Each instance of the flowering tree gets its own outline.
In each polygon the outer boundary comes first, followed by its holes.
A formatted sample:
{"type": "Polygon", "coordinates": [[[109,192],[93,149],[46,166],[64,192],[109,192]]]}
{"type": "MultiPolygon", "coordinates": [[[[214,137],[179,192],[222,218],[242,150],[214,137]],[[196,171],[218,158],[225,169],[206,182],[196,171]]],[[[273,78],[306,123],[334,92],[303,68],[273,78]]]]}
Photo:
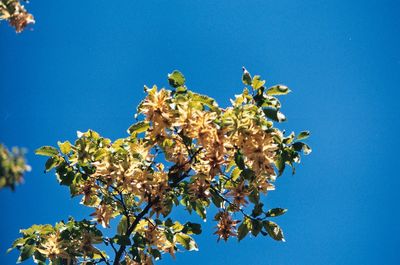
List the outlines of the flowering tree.
{"type": "MultiPolygon", "coordinates": [[[[23,30],[27,25],[35,22],[32,14],[28,13],[24,7],[19,0],[0,0],[0,21],[4,20],[8,21],[11,26],[15,28],[16,32],[19,33],[23,31],[23,30]]],[[[28,1],[24,0],[22,1],[26,2],[28,1]]]]}
{"type": "Polygon", "coordinates": [[[24,150],[16,147],[13,148],[12,151],[8,150],[4,145],[0,144],[0,188],[8,187],[14,190],[16,185],[23,181],[23,175],[25,172],[30,170],[30,166],[26,164],[24,153],[24,150]]]}
{"type": "Polygon", "coordinates": [[[294,164],[300,162],[300,152],[307,154],[311,152],[309,146],[301,141],[310,135],[307,131],[286,136],[274,126],[273,121],[282,122],[286,118],[280,111],[280,102],[275,96],[287,94],[291,91],[284,85],[273,86],[267,89],[263,80],[258,76],[253,77],[244,69],[242,80],[247,87],[231,101],[231,106],[222,108],[210,97],[189,91],[185,85],[185,77],[176,70],[168,76],[172,90],[145,87],[146,97],[140,104],[136,116],[137,121],[128,130],[129,136],[113,142],[91,130],[84,133],[78,132],[78,138],[73,145],[68,141],[58,143],[58,148],[46,146],[37,149],[35,154],[49,156],[45,166],[46,172],[55,169],[60,184],[68,187],[72,196],[81,196],[83,205],[93,208],[93,220],[76,221],[71,218],[66,222],[62,221],[54,225],[36,225],[21,231],[22,237],[16,240],[12,247],[20,251],[19,262],[32,257],[37,264],[45,264],[47,260],[52,264],[96,264],[101,263],[112,265],[153,264],[164,252],[174,256],[179,249],[198,250],[193,236],[202,233],[201,224],[173,220],[171,214],[174,207],[182,206],[190,213],[196,213],[206,221],[206,209],[213,206],[218,210],[214,218],[217,238],[226,240],[233,236],[240,241],[250,233],[254,236],[269,236],[278,241],[284,241],[283,231],[271,218],[284,214],[286,210],[281,208],[265,209],[262,199],[269,191],[274,190],[273,181],[289,166],[294,170],[294,164]],[[112,218],[118,218],[117,233],[111,237],[105,237],[96,225],[108,228],[112,218]]]}

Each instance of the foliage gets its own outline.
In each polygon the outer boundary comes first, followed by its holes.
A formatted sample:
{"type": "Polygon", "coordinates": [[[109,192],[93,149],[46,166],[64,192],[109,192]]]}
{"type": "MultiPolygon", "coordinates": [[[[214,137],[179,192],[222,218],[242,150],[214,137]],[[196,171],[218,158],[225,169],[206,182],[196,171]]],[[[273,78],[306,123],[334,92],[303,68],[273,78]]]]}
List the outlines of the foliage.
{"type": "Polygon", "coordinates": [[[48,225],[34,225],[28,229],[21,230],[22,237],[13,242],[12,248],[16,248],[21,252],[17,262],[21,262],[33,257],[34,262],[38,264],[45,264],[48,257],[54,265],[59,264],[76,264],[79,259],[89,260],[106,259],[106,255],[92,245],[102,243],[102,233],[96,228],[94,224],[86,220],[78,222],[71,218],[67,223],[61,221],[54,226],[48,225]]]}
{"type": "MultiPolygon", "coordinates": [[[[24,6],[20,3],[22,2],[18,0],[0,0],[0,21],[4,20],[8,21],[11,26],[15,28],[16,32],[18,33],[22,32],[27,25],[33,23],[35,23],[34,18],[32,14],[28,13],[24,6]]],[[[26,2],[28,1],[24,0],[22,1],[26,2]]]]}
{"type": "Polygon", "coordinates": [[[93,208],[93,223],[83,222],[89,226],[99,224],[105,228],[110,227],[110,220],[118,217],[117,233],[112,237],[101,236],[99,232],[87,233],[85,229],[71,220],[77,235],[65,237],[63,232],[68,224],[61,223],[54,228],[50,226],[34,226],[27,230],[21,230],[23,236],[12,245],[21,251],[20,261],[32,255],[38,264],[47,258],[53,264],[93,264],[103,262],[107,264],[151,264],[165,252],[173,256],[178,249],[195,250],[199,249],[192,236],[202,233],[200,224],[190,222],[182,223],[172,220],[171,213],[174,207],[182,206],[190,213],[197,213],[205,222],[207,214],[206,210],[213,205],[217,210],[215,235],[225,241],[232,237],[242,240],[250,233],[254,236],[269,236],[278,241],[284,241],[282,229],[269,219],[286,213],[283,208],[265,209],[261,196],[273,190],[276,177],[282,174],[286,166],[294,167],[300,160],[300,151],[307,155],[311,150],[302,140],[308,136],[309,132],[302,132],[296,137],[293,132],[288,136],[275,127],[273,121],[281,122],[285,120],[280,110],[281,104],[275,96],[289,93],[290,89],[281,85],[265,88],[265,81],[258,76],[253,77],[244,68],[243,81],[247,87],[231,101],[231,106],[224,109],[218,106],[214,99],[188,90],[183,75],[176,70],[168,76],[172,90],[145,87],[146,97],[139,105],[135,123],[127,130],[130,136],[112,141],[91,130],[84,133],[78,132],[78,138],[73,144],[68,141],[58,143],[58,148],[47,146],[39,148],[35,153],[49,157],[45,166],[46,172],[55,169],[60,184],[68,187],[72,196],[82,196],[81,204],[93,208]],[[98,255],[100,251],[92,246],[100,237],[106,247],[114,251],[114,258],[98,255]],[[85,253],[82,247],[82,232],[86,235],[89,248],[85,253]]]}
{"type": "Polygon", "coordinates": [[[29,167],[26,163],[24,154],[24,150],[16,147],[13,148],[10,152],[4,145],[0,144],[0,188],[7,187],[11,188],[13,191],[15,188],[15,186],[23,181],[23,175],[25,172],[30,170],[30,165],[29,167]]]}

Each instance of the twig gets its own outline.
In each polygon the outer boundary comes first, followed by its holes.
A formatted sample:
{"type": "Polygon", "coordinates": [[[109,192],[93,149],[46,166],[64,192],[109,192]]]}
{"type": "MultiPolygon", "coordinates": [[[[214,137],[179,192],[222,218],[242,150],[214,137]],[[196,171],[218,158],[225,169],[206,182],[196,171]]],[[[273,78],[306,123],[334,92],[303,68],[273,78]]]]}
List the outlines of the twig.
{"type": "MultiPolygon", "coordinates": [[[[219,197],[230,205],[232,205],[236,207],[238,205],[236,205],[230,201],[220,194],[218,190],[214,188],[211,184],[210,187],[219,197]]],[[[238,207],[239,211],[246,217],[252,220],[258,220],[249,215],[244,212],[243,209],[242,209],[238,207]]]]}

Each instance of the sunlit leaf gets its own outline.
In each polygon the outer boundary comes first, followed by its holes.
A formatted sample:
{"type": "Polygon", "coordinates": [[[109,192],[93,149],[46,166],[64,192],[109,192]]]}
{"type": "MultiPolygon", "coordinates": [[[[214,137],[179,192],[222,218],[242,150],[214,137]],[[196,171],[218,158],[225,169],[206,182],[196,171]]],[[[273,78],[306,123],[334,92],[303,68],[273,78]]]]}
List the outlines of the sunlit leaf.
{"type": "Polygon", "coordinates": [[[267,213],[266,211],[266,216],[269,217],[274,217],[282,215],[287,212],[287,209],[279,208],[272,208],[274,209],[270,209],[267,213]]]}
{"type": "Polygon", "coordinates": [[[284,95],[290,93],[291,91],[287,86],[281,85],[276,85],[267,89],[266,94],[269,95],[273,96],[274,95],[284,95]]]}
{"type": "Polygon", "coordinates": [[[278,122],[282,122],[286,120],[286,119],[285,115],[278,110],[277,109],[269,108],[263,108],[263,111],[266,116],[271,119],[278,122]]]}
{"type": "Polygon", "coordinates": [[[238,233],[237,237],[240,242],[243,238],[245,238],[247,234],[248,234],[251,229],[251,223],[250,219],[246,218],[245,218],[241,224],[239,225],[238,229],[238,233]]]}
{"type": "Polygon", "coordinates": [[[170,74],[168,75],[168,79],[169,83],[172,87],[177,88],[184,85],[185,83],[185,78],[182,73],[176,70],[175,70],[170,74]]]}
{"type": "Polygon", "coordinates": [[[306,144],[302,142],[296,142],[292,145],[294,149],[295,150],[299,152],[301,151],[306,155],[310,154],[312,151],[312,149],[306,144]]]}
{"type": "Polygon", "coordinates": [[[128,132],[129,134],[138,133],[136,134],[140,133],[145,132],[150,126],[148,122],[144,122],[142,121],[137,123],[136,123],[132,125],[128,128],[128,132]]]}
{"type": "Polygon", "coordinates": [[[184,248],[190,251],[194,250],[195,251],[199,250],[198,249],[198,247],[196,243],[193,239],[193,238],[186,234],[182,233],[178,233],[177,235],[176,233],[176,241],[180,243],[184,248]]]}
{"type": "Polygon", "coordinates": [[[22,247],[20,255],[17,261],[17,263],[20,263],[26,260],[32,256],[36,249],[37,248],[33,245],[29,245],[27,244],[22,247]]]}
{"type": "Polygon", "coordinates": [[[281,241],[285,241],[282,229],[275,223],[270,221],[264,221],[263,224],[264,227],[268,233],[274,240],[281,241]]]}
{"type": "Polygon", "coordinates": [[[68,154],[71,150],[71,143],[68,141],[63,142],[63,143],[59,141],[58,144],[59,147],[62,154],[68,154]]]}
{"type": "Polygon", "coordinates": [[[54,156],[59,154],[58,150],[55,148],[51,146],[43,146],[36,150],[35,149],[35,154],[39,155],[48,156],[54,156]]]}
{"type": "Polygon", "coordinates": [[[310,132],[308,131],[302,131],[302,133],[301,131],[297,137],[297,140],[302,140],[308,138],[310,136],[310,132]]]}
{"type": "Polygon", "coordinates": [[[252,83],[252,79],[250,74],[243,66],[243,70],[242,81],[245,85],[251,85],[252,83]]]}
{"type": "Polygon", "coordinates": [[[257,90],[258,89],[262,87],[265,83],[265,80],[261,80],[259,75],[257,75],[253,77],[252,84],[253,89],[257,90]]]}

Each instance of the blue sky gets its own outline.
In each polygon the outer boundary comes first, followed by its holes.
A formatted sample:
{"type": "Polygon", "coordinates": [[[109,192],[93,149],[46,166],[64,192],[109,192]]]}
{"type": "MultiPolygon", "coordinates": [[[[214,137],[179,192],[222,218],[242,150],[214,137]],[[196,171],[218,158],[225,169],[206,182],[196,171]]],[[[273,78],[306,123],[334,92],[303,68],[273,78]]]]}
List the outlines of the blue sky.
{"type": "MultiPolygon", "coordinates": [[[[23,146],[29,149],[28,160],[34,171],[26,175],[26,182],[13,193],[7,190],[0,191],[0,264],[13,264],[17,258],[17,251],[5,256],[5,251],[18,235],[18,230],[36,223],[54,223],[71,215],[78,219],[87,218],[91,211],[78,204],[78,200],[69,198],[68,190],[58,185],[53,173],[43,175],[44,159],[33,154],[33,150],[42,145],[55,145],[58,140],[75,140],[77,130],[93,129],[112,139],[126,136],[126,130],[132,122],[136,106],[143,97],[143,84],[167,86],[166,74],[179,68],[185,75],[190,89],[213,96],[222,107],[243,88],[240,78],[243,64],[252,74],[261,74],[270,86],[278,82],[288,85],[293,92],[282,99],[283,111],[289,120],[278,126],[282,129],[300,131],[308,128],[313,133],[309,141],[313,149],[311,156],[305,157],[295,176],[287,173],[277,181],[277,190],[268,195],[267,206],[289,208],[288,214],[276,220],[284,230],[287,243],[276,242],[268,238],[248,238],[241,242],[217,243],[213,233],[214,222],[205,223],[203,234],[196,238],[201,251],[180,253],[174,262],[167,256],[158,264],[276,264],[280,265],[291,264],[399,264],[400,229],[398,223],[400,215],[398,203],[400,198],[396,134],[399,128],[400,38],[399,2],[386,0],[376,1],[172,1],[93,1],[32,1],[28,6],[38,22],[33,28],[17,36],[4,22],[0,24],[0,140],[9,146],[23,146]]],[[[178,217],[185,221],[186,215],[179,213],[178,217]]]]}

